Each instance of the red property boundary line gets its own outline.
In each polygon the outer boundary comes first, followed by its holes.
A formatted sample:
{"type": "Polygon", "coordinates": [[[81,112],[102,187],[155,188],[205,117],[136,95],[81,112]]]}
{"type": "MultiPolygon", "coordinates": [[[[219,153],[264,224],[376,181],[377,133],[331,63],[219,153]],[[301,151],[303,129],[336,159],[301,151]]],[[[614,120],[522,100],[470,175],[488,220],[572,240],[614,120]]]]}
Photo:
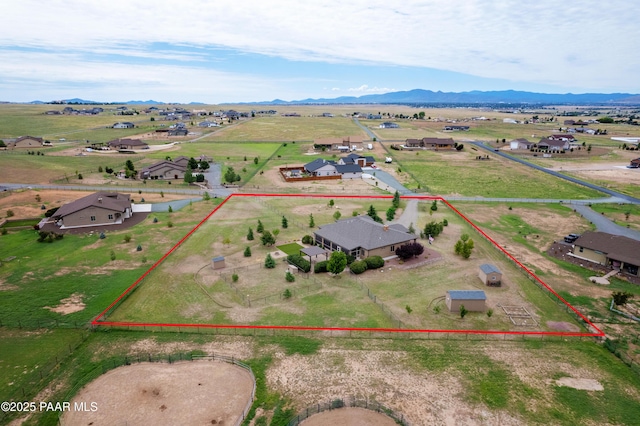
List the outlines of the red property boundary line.
{"type": "Polygon", "coordinates": [[[588,326],[596,332],[524,331],[463,330],[426,329],[374,328],[332,327],[258,325],[210,324],[175,323],[149,323],[114,321],[106,321],[104,318],[108,312],[127,297],[142,281],[209,219],[233,197],[273,197],[306,198],[357,199],[393,199],[392,195],[342,195],[320,194],[277,194],[244,193],[229,195],[189,232],[130,286],[92,321],[92,326],[128,327],[161,327],[194,329],[198,328],[209,329],[230,329],[322,331],[338,331],[412,333],[466,334],[483,335],[512,335],[604,337],[605,333],[601,330],[524,265],[515,258],[469,219],[441,196],[426,196],[412,195],[400,197],[406,200],[438,200],[445,204],[519,267],[531,278],[552,294],[588,326]]]}

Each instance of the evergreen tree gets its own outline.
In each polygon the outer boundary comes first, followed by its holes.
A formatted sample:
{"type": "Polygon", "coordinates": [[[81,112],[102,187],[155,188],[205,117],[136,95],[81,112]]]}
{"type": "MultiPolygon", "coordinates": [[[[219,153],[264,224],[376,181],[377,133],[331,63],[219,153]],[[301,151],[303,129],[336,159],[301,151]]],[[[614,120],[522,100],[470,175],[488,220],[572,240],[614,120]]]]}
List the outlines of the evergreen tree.
{"type": "Polygon", "coordinates": [[[196,181],[196,177],[193,175],[192,170],[190,167],[188,167],[185,173],[184,178],[184,182],[189,184],[194,182],[196,181]]]}
{"type": "Polygon", "coordinates": [[[254,236],[252,228],[249,228],[249,230],[246,238],[250,241],[254,240],[254,236]]]}
{"type": "Polygon", "coordinates": [[[288,221],[285,216],[282,216],[282,222],[281,224],[283,229],[289,228],[288,227],[288,221]]]}
{"type": "Polygon", "coordinates": [[[392,206],[397,209],[400,205],[400,195],[398,191],[396,190],[394,194],[394,197],[392,202],[392,206]]]}
{"type": "Polygon", "coordinates": [[[198,161],[193,157],[191,157],[188,161],[188,167],[192,169],[192,170],[196,170],[199,166],[198,161]]]}
{"type": "Polygon", "coordinates": [[[244,251],[244,257],[251,257],[251,251],[250,247],[247,246],[244,251]]]}
{"type": "Polygon", "coordinates": [[[276,263],[274,259],[272,257],[270,253],[266,255],[265,262],[264,264],[265,268],[272,269],[276,267],[276,263]]]}
{"type": "Polygon", "coordinates": [[[310,214],[309,223],[309,227],[311,228],[315,227],[315,223],[314,219],[313,214],[310,214]]]}
{"type": "Polygon", "coordinates": [[[264,231],[264,227],[260,219],[259,221],[258,219],[258,223],[256,231],[259,233],[262,233],[264,231]]]}
{"type": "Polygon", "coordinates": [[[262,233],[261,240],[262,244],[266,246],[271,246],[271,245],[275,244],[276,240],[272,233],[270,231],[266,230],[262,233]]]}

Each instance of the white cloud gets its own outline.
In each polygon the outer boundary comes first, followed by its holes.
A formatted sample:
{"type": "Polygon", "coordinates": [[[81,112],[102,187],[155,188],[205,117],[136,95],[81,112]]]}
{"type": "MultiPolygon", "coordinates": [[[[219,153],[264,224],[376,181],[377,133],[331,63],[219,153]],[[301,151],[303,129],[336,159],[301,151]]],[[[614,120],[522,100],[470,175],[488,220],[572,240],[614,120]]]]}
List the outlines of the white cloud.
{"type": "Polygon", "coordinates": [[[365,93],[386,93],[396,91],[396,89],[389,88],[369,87],[368,85],[364,84],[360,86],[355,88],[348,88],[347,90],[348,92],[365,93]]]}
{"type": "MultiPolygon", "coordinates": [[[[640,3],[623,0],[611,0],[605,4],[594,0],[560,4],[554,0],[540,0],[535,2],[466,0],[460,3],[448,0],[404,1],[399,4],[385,0],[350,1],[328,0],[317,2],[286,0],[271,2],[247,0],[241,2],[181,1],[157,0],[152,3],[114,0],[108,2],[20,0],[6,3],[0,16],[0,46],[14,46],[50,50],[109,52],[140,58],[170,56],[177,52],[149,51],[151,43],[207,47],[222,47],[275,56],[298,61],[322,61],[332,63],[363,63],[435,68],[478,76],[568,87],[579,86],[596,90],[621,89],[640,91],[640,84],[636,77],[640,62],[640,56],[632,54],[640,37],[640,3]]],[[[205,60],[201,53],[191,53],[186,50],[179,59],[191,61],[205,60]]]]}

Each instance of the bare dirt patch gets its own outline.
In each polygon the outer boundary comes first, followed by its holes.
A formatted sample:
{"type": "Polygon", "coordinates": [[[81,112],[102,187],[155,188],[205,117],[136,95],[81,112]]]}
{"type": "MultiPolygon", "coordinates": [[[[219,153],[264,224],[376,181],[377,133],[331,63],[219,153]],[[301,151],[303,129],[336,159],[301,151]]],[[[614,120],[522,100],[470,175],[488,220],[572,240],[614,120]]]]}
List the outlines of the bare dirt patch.
{"type": "Polygon", "coordinates": [[[553,330],[565,331],[572,332],[579,332],[582,330],[576,325],[571,323],[565,322],[547,321],[546,323],[549,328],[553,330]]]}
{"type": "Polygon", "coordinates": [[[59,313],[63,315],[66,315],[84,310],[86,304],[82,301],[83,295],[78,293],[74,293],[69,297],[61,300],[59,305],[55,307],[44,307],[53,312],[59,313]]]}
{"type": "Polygon", "coordinates": [[[567,377],[563,377],[555,381],[558,386],[564,386],[573,388],[581,390],[594,391],[603,391],[604,389],[602,385],[599,381],[592,379],[577,378],[567,377]]]}
{"type": "Polygon", "coordinates": [[[393,419],[383,414],[372,411],[362,408],[343,408],[335,410],[323,412],[312,416],[299,424],[306,426],[322,426],[326,425],[343,426],[393,426],[397,424],[393,419]]]}
{"type": "Polygon", "coordinates": [[[71,401],[72,407],[76,402],[96,403],[98,408],[96,412],[71,411],[64,414],[62,424],[69,425],[107,424],[206,424],[233,425],[241,416],[242,412],[250,398],[253,384],[250,374],[242,368],[225,363],[204,361],[167,364],[154,364],[144,363],[118,368],[101,376],[83,388],[71,401]]]}

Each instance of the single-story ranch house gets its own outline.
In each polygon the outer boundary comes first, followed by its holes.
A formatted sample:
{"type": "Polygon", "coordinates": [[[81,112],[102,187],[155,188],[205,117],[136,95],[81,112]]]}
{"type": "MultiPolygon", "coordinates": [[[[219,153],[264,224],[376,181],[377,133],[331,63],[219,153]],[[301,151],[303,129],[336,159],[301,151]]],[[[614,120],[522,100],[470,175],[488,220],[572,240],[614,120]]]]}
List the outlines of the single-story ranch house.
{"type": "Polygon", "coordinates": [[[7,144],[8,147],[13,148],[31,148],[43,146],[43,139],[38,137],[27,136],[23,136],[18,138],[14,141],[7,144]]]}
{"type": "Polygon", "coordinates": [[[121,224],[126,219],[132,217],[132,208],[129,194],[124,194],[112,192],[98,192],[79,199],[64,205],[57,210],[52,217],[56,224],[61,229],[75,228],[92,226],[121,224]]]}
{"type": "Polygon", "coordinates": [[[557,152],[571,149],[570,148],[570,144],[569,140],[553,139],[547,138],[543,138],[537,143],[536,147],[541,150],[550,151],[557,151],[557,152]]]}
{"type": "Polygon", "coordinates": [[[627,237],[600,232],[587,231],[582,234],[574,243],[571,255],[577,258],[613,268],[634,276],[640,276],[639,272],[640,260],[640,241],[635,240],[627,237]]]}
{"type": "Polygon", "coordinates": [[[406,227],[399,224],[383,225],[376,222],[368,216],[357,216],[321,226],[314,233],[316,245],[331,251],[342,251],[357,258],[364,258],[377,255],[385,258],[395,256],[395,249],[400,246],[412,242],[416,242],[416,235],[409,233],[406,227]]]}
{"type": "Polygon", "coordinates": [[[117,129],[124,129],[135,128],[135,124],[131,122],[118,122],[113,125],[112,128],[117,129]]]}
{"type": "Polygon", "coordinates": [[[149,148],[148,144],[138,139],[114,139],[116,140],[109,141],[107,145],[111,149],[115,149],[120,151],[123,150],[134,150],[147,149],[149,148]]]}
{"type": "Polygon", "coordinates": [[[456,144],[452,138],[434,138],[426,137],[421,139],[406,139],[404,147],[409,149],[413,149],[417,148],[435,150],[455,150],[456,144]]]}
{"type": "Polygon", "coordinates": [[[185,165],[180,164],[168,160],[164,160],[144,168],[139,173],[140,179],[183,179],[187,169],[185,165]]]}
{"type": "Polygon", "coordinates": [[[354,179],[361,178],[362,174],[362,168],[357,164],[340,164],[333,161],[321,159],[317,159],[304,165],[304,171],[309,175],[314,177],[335,176],[344,179],[354,179]]]}
{"type": "Polygon", "coordinates": [[[370,167],[374,165],[375,159],[371,156],[362,156],[356,153],[352,153],[347,156],[340,159],[337,164],[342,165],[356,164],[361,167],[370,167]]]}
{"type": "Polygon", "coordinates": [[[360,136],[346,136],[348,137],[336,138],[323,138],[314,140],[314,147],[317,149],[332,150],[346,152],[354,150],[361,150],[363,147],[363,138],[360,136]]]}

